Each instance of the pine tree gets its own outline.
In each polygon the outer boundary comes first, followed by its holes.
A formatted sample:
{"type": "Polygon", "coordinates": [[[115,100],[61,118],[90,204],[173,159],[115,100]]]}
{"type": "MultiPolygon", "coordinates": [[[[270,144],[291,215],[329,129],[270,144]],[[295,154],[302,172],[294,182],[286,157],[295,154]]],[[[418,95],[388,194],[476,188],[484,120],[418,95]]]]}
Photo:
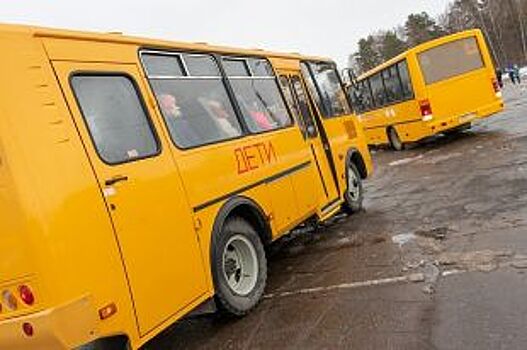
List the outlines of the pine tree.
{"type": "Polygon", "coordinates": [[[373,68],[382,63],[382,58],[376,47],[377,45],[374,35],[370,35],[365,39],[361,39],[358,43],[359,49],[355,56],[357,64],[362,72],[365,72],[373,68]]]}
{"type": "Polygon", "coordinates": [[[392,31],[387,31],[382,33],[380,37],[380,55],[382,60],[386,61],[398,55],[406,50],[406,45],[404,41],[399,38],[395,30],[390,30],[392,31]]]}
{"type": "Polygon", "coordinates": [[[427,12],[423,12],[419,14],[413,14],[409,15],[407,20],[405,24],[405,31],[407,38],[408,43],[411,47],[439,37],[445,34],[444,30],[437,24],[435,20],[429,16],[427,12]]]}

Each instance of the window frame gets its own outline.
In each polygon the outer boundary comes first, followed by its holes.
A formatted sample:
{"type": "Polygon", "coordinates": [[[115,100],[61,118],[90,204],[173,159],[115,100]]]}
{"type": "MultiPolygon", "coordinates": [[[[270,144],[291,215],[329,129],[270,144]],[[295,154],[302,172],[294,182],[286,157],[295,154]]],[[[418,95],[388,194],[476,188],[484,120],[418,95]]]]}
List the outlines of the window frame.
{"type": "Polygon", "coordinates": [[[384,84],[387,97],[387,104],[391,104],[396,103],[404,98],[403,92],[403,88],[402,83],[397,64],[394,64],[389,66],[382,70],[382,77],[384,84]],[[390,98],[390,91],[388,87],[394,86],[398,86],[399,90],[398,94],[395,94],[395,98],[390,98]],[[390,77],[386,77],[387,74],[390,77]]]}
{"type": "Polygon", "coordinates": [[[355,90],[361,93],[361,94],[367,90],[369,103],[367,107],[362,102],[362,105],[366,107],[361,109],[358,105],[353,109],[358,113],[356,114],[361,114],[366,112],[370,110],[374,102],[372,93],[370,83],[368,78],[364,79],[356,82],[355,87],[352,87],[352,89],[357,89],[355,90]]]}
{"type": "Polygon", "coordinates": [[[408,59],[404,57],[404,59],[397,62],[394,64],[396,65],[400,83],[401,84],[401,88],[403,92],[403,102],[409,101],[415,99],[415,91],[413,82],[412,77],[410,71],[410,67],[408,63],[408,59]],[[403,78],[402,80],[400,65],[404,63],[406,65],[406,69],[408,76],[408,81],[411,89],[410,93],[406,98],[404,95],[404,89],[403,78]]]}
{"type": "Polygon", "coordinates": [[[297,110],[299,107],[295,98],[294,94],[290,75],[286,73],[283,73],[278,76],[279,81],[281,90],[285,90],[283,92],[284,98],[291,112],[295,111],[292,114],[295,125],[297,125],[303,136],[305,139],[305,127],[301,115],[301,111],[297,110]],[[288,90],[289,95],[290,93],[291,101],[287,98],[285,89],[289,89],[288,90]],[[282,78],[286,79],[285,80],[285,87],[282,83],[282,78]]]}
{"type": "Polygon", "coordinates": [[[163,151],[162,143],[161,143],[158,132],[150,114],[140,87],[133,75],[127,72],[111,71],[104,71],[78,70],[70,73],[68,77],[68,82],[70,90],[75,100],[76,105],[88,134],[96,154],[103,163],[110,166],[116,166],[158,157],[163,151]],[[156,148],[156,152],[148,155],[118,162],[110,162],[103,158],[96,144],[92,131],[89,126],[82,106],[76,91],[73,86],[73,79],[76,77],[121,77],[127,79],[133,87],[146,120],[155,142],[156,148]]]}
{"type": "Polygon", "coordinates": [[[368,76],[368,80],[370,84],[370,88],[372,92],[373,102],[374,107],[375,105],[375,109],[383,108],[387,106],[388,106],[388,97],[385,84],[384,82],[383,75],[384,69],[372,74],[369,78],[368,76]],[[381,84],[385,102],[383,103],[379,103],[381,102],[377,101],[378,99],[371,86],[371,82],[375,76],[379,76],[380,80],[380,84],[381,84]]]}
{"type": "Polygon", "coordinates": [[[222,73],[228,85],[236,106],[236,110],[239,114],[239,118],[244,126],[244,131],[247,133],[243,136],[260,135],[289,129],[296,126],[294,117],[282,90],[277,72],[267,57],[255,56],[242,56],[235,54],[222,54],[218,56],[220,60],[222,62],[224,58],[231,60],[236,60],[245,61],[246,66],[250,75],[248,76],[229,76],[224,70],[223,64],[221,63],[222,73]],[[251,80],[249,79],[258,80],[274,80],[276,88],[288,114],[289,124],[284,126],[268,130],[262,130],[257,132],[251,131],[246,122],[245,117],[236,97],[236,94],[230,80],[251,80]],[[273,76],[258,76],[254,75],[252,68],[248,61],[249,59],[253,59],[266,61],[269,65],[273,73],[273,76]]]}
{"type": "Polygon", "coordinates": [[[339,73],[336,66],[335,62],[329,61],[323,61],[301,60],[300,64],[305,66],[309,74],[309,78],[311,81],[316,91],[310,92],[309,84],[305,84],[309,94],[310,93],[317,93],[317,98],[313,98],[318,111],[322,119],[333,119],[340,118],[348,116],[353,115],[354,110],[339,73]],[[324,64],[331,66],[337,78],[340,87],[343,93],[346,106],[349,112],[342,114],[338,115],[326,116],[324,112],[321,110],[322,100],[322,95],[320,85],[317,81],[311,65],[324,64]]]}
{"type": "Polygon", "coordinates": [[[415,99],[415,91],[412,78],[411,76],[407,58],[404,58],[370,75],[365,78],[358,81],[358,85],[362,82],[367,83],[369,87],[370,93],[373,99],[373,108],[366,109],[361,113],[365,113],[379,109],[410,101],[415,99]],[[371,88],[371,78],[380,73],[382,84],[387,97],[386,85],[383,73],[387,70],[396,67],[397,76],[401,90],[403,94],[401,98],[396,100],[387,102],[381,105],[377,105],[376,99],[371,88]],[[410,84],[411,90],[411,94],[408,96],[404,96],[404,88],[403,81],[401,75],[401,71],[399,67],[402,62],[406,62],[407,69],[408,73],[408,80],[410,84]]]}
{"type": "Polygon", "coordinates": [[[223,66],[221,64],[221,56],[211,52],[207,52],[187,50],[182,50],[178,51],[146,48],[140,48],[138,52],[140,65],[153,97],[157,108],[171,143],[179,150],[184,151],[188,151],[227,142],[238,140],[247,136],[248,130],[240,110],[231,86],[226,77],[223,66]],[[158,80],[220,80],[222,83],[229,101],[233,109],[236,119],[240,126],[241,130],[240,135],[230,138],[222,139],[210,142],[202,143],[189,147],[183,147],[178,145],[171,133],[154,89],[152,83],[151,79],[158,80]],[[163,56],[179,56],[182,63],[184,76],[165,77],[161,76],[149,77],[146,66],[142,58],[142,54],[151,54],[163,56]],[[185,54],[190,55],[207,56],[212,58],[218,69],[218,76],[189,76],[189,70],[183,56],[185,54]]]}
{"type": "Polygon", "coordinates": [[[320,134],[316,119],[315,111],[313,109],[312,104],[310,100],[309,93],[304,81],[301,75],[292,75],[290,78],[290,83],[292,90],[293,97],[298,106],[300,113],[300,117],[304,126],[305,130],[305,138],[312,139],[317,138],[320,134]],[[307,110],[306,110],[309,115],[307,118],[301,110],[300,103],[300,98],[297,90],[294,85],[297,81],[301,90],[306,100],[305,102],[307,110]],[[314,132],[309,132],[309,127],[313,127],[314,132]]]}

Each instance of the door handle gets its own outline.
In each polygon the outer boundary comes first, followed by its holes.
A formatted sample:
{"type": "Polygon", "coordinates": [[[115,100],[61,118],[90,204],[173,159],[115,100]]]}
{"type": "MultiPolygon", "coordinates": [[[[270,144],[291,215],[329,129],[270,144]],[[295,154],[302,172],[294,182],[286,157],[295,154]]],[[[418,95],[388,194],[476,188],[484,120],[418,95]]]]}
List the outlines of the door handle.
{"type": "Polygon", "coordinates": [[[127,176],[117,175],[119,176],[112,177],[112,178],[105,181],[105,185],[108,186],[112,186],[119,182],[129,181],[128,180],[128,176],[127,176]]]}

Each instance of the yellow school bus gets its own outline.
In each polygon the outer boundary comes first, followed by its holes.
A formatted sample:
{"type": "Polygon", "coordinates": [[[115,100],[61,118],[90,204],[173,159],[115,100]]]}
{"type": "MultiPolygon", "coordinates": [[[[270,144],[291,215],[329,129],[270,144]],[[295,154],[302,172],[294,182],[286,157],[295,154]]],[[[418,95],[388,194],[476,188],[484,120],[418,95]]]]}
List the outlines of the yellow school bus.
{"type": "Polygon", "coordinates": [[[504,106],[493,64],[483,35],[480,30],[469,30],[437,39],[415,47],[394,58],[361,76],[351,85],[350,94],[362,122],[370,145],[378,145],[389,144],[394,150],[403,150],[405,143],[415,142],[438,133],[462,131],[470,128],[473,122],[501,111],[504,106]]]}
{"type": "Polygon", "coordinates": [[[118,34],[98,34],[19,26],[1,25],[0,30],[0,170],[0,349],[137,349],[180,318],[214,300],[219,310],[240,316],[254,308],[264,292],[267,271],[264,247],[308,220],[326,220],[343,208],[352,212],[360,209],[363,196],[362,181],[373,171],[366,141],[359,121],[353,115],[334,63],[323,58],[212,46],[202,43],[182,43],[129,37],[118,34]]]}

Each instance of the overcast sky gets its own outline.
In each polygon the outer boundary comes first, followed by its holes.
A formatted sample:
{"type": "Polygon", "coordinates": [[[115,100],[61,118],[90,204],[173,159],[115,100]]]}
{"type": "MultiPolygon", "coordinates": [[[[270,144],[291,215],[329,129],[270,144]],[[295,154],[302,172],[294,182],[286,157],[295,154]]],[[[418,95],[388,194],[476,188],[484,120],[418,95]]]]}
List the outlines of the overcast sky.
{"type": "Polygon", "coordinates": [[[433,16],[443,12],[450,0],[264,0],[260,1],[242,0],[84,0],[21,0],[11,1],[3,0],[0,6],[0,22],[17,23],[85,30],[106,31],[120,31],[126,34],[184,41],[204,41],[210,43],[251,48],[259,48],[332,57],[341,65],[346,64],[348,55],[355,50],[358,39],[378,29],[388,29],[404,22],[407,15],[413,12],[429,11],[433,16]]]}

